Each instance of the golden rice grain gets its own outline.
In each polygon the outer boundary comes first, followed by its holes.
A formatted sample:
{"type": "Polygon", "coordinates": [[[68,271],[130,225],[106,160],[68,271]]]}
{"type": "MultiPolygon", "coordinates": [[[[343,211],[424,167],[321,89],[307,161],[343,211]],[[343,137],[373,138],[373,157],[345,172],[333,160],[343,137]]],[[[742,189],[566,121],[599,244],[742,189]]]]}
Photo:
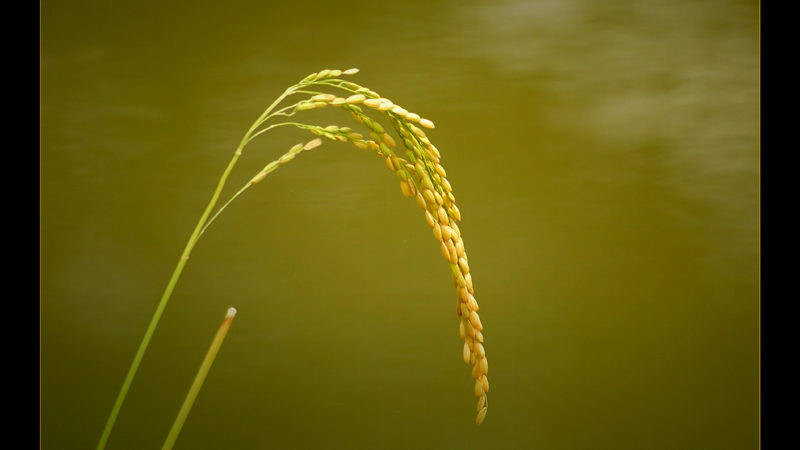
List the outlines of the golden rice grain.
{"type": "MultiPolygon", "coordinates": [[[[452,240],[453,239],[445,241],[445,242],[447,246],[450,257],[449,261],[452,263],[456,264],[458,260],[458,258],[457,251],[453,242],[452,240]]],[[[462,274],[461,279],[462,281],[458,283],[460,287],[463,281],[465,285],[465,279],[464,281],[463,276],[462,274]]]]}
{"type": "Polygon", "coordinates": [[[380,99],[383,101],[376,108],[380,111],[386,111],[390,110],[395,106],[393,102],[391,100],[385,99],[380,99]]]}
{"type": "Polygon", "coordinates": [[[357,91],[362,88],[361,86],[355,83],[348,81],[343,81],[342,84],[343,88],[349,89],[351,91],[357,91]]]}
{"type": "Polygon", "coordinates": [[[444,168],[439,164],[437,163],[435,166],[435,168],[436,172],[440,174],[443,178],[446,178],[446,172],[444,168]]]}
{"type": "Polygon", "coordinates": [[[317,138],[310,141],[303,146],[303,150],[310,150],[319,146],[322,142],[322,140],[318,138],[317,138]]]}
{"type": "Polygon", "coordinates": [[[479,412],[476,419],[476,425],[480,425],[484,420],[487,412],[487,407],[483,407],[479,412]]]}
{"type": "Polygon", "coordinates": [[[454,278],[460,275],[460,270],[457,265],[458,264],[450,264],[451,271],[452,275],[454,278]]]}
{"type": "Polygon", "coordinates": [[[485,395],[480,397],[477,406],[477,411],[479,411],[484,408],[486,407],[487,399],[485,395]]]}
{"type": "Polygon", "coordinates": [[[452,227],[457,237],[460,238],[461,236],[460,228],[459,228],[457,223],[454,221],[453,221],[450,223],[451,229],[452,227]]]}
{"type": "Polygon", "coordinates": [[[475,383],[475,396],[479,398],[483,396],[484,392],[483,385],[482,381],[479,378],[475,383]]]}
{"type": "MultiPolygon", "coordinates": [[[[462,273],[469,273],[469,268],[467,259],[464,257],[462,257],[458,259],[458,263],[462,271],[462,273]]],[[[454,244],[454,250],[456,250],[454,253],[458,254],[454,244]]]]}
{"type": "Polygon", "coordinates": [[[412,124],[409,123],[408,126],[409,128],[416,137],[423,141],[426,139],[426,135],[424,131],[417,127],[412,124]]]}
{"type": "MultiPolygon", "coordinates": [[[[456,286],[460,287],[464,287],[465,283],[464,276],[459,272],[454,278],[454,279],[456,286]]],[[[452,263],[452,257],[451,259],[451,264],[456,265],[452,263]]]]}
{"type": "Polygon", "coordinates": [[[426,221],[429,225],[430,226],[434,226],[436,223],[433,217],[429,211],[427,209],[425,212],[424,210],[426,221]]]}
{"type": "Polygon", "coordinates": [[[471,316],[471,313],[468,308],[466,304],[462,302],[460,305],[461,317],[468,318],[469,318],[471,323],[475,326],[471,316]]]}
{"type": "Polygon", "coordinates": [[[432,228],[435,239],[439,241],[442,241],[442,231],[441,227],[437,222],[432,228]]]}
{"type": "Polygon", "coordinates": [[[478,311],[479,307],[473,295],[471,294],[467,294],[467,298],[465,302],[470,310],[473,311],[478,311]]]}
{"type": "MultiPolygon", "coordinates": [[[[448,241],[446,240],[451,240],[454,236],[454,234],[452,228],[447,225],[441,225],[442,230],[441,231],[441,235],[443,240],[448,241]]],[[[457,247],[455,247],[456,249],[457,251],[457,247]]]]}
{"type": "Polygon", "coordinates": [[[425,170],[424,166],[420,160],[415,161],[415,170],[420,178],[424,177],[426,173],[425,170]]]}
{"type": "Polygon", "coordinates": [[[400,107],[399,105],[395,105],[391,110],[392,113],[399,115],[404,117],[407,116],[408,112],[405,108],[400,107]]]}
{"type": "Polygon", "coordinates": [[[456,237],[455,241],[455,245],[459,258],[464,257],[465,257],[466,253],[465,252],[465,248],[462,239],[456,237]]]}
{"type": "Polygon", "coordinates": [[[421,194],[418,193],[416,197],[417,203],[423,210],[424,210],[428,209],[426,207],[425,201],[421,194]]]}
{"type": "MultiPolygon", "coordinates": [[[[370,130],[380,134],[384,132],[382,125],[373,119],[367,116],[362,113],[357,113],[361,115],[362,119],[361,123],[368,127],[370,130]]],[[[351,104],[346,107],[355,108],[351,104]]]]}
{"type": "Polygon", "coordinates": [[[432,189],[434,188],[433,184],[429,176],[428,176],[427,173],[423,174],[421,182],[423,186],[428,187],[426,188],[432,189]]]}
{"type": "Polygon", "coordinates": [[[484,328],[483,327],[478,314],[474,311],[472,311],[469,315],[469,319],[471,324],[479,331],[480,331],[484,328]]]}
{"type": "Polygon", "coordinates": [[[435,191],[434,194],[437,205],[442,205],[446,202],[445,201],[441,194],[437,191],[435,191]]]}
{"type": "Polygon", "coordinates": [[[440,244],[440,248],[441,252],[445,259],[449,261],[450,259],[450,255],[446,245],[442,242],[440,244]]]}
{"type": "Polygon", "coordinates": [[[424,127],[431,129],[435,128],[434,123],[428,119],[423,118],[419,120],[419,124],[423,126],[424,127]]]}
{"type": "Polygon", "coordinates": [[[345,99],[346,103],[351,104],[357,104],[365,101],[366,97],[364,95],[360,94],[355,94],[345,99]]]}
{"type": "Polygon", "coordinates": [[[440,223],[445,223],[445,224],[449,222],[448,216],[443,207],[439,207],[437,211],[438,217],[440,223]]]}
{"type": "Polygon", "coordinates": [[[485,357],[485,350],[482,344],[480,343],[476,343],[474,347],[476,355],[481,359],[485,357]]]}
{"type": "Polygon", "coordinates": [[[417,193],[417,190],[415,186],[411,180],[410,179],[406,181],[413,196],[414,194],[414,197],[417,193]]]}
{"type": "Polygon", "coordinates": [[[410,197],[411,193],[407,183],[404,181],[400,181],[400,186],[402,194],[406,197],[410,197]]]}
{"type": "Polygon", "coordinates": [[[331,94],[318,94],[311,97],[311,100],[315,101],[319,101],[330,102],[336,98],[337,97],[331,94]]]}
{"type": "Polygon", "coordinates": [[[396,146],[396,144],[394,140],[389,134],[384,132],[381,136],[384,143],[388,146],[392,148],[396,146]]]}
{"type": "Polygon", "coordinates": [[[460,211],[456,205],[455,204],[451,204],[449,208],[449,210],[451,214],[456,220],[460,221],[461,219],[461,215],[460,211]]]}
{"type": "Polygon", "coordinates": [[[429,189],[424,189],[423,192],[423,196],[429,206],[435,202],[435,197],[433,191],[429,189]]]}
{"type": "Polygon", "coordinates": [[[470,275],[469,273],[464,276],[467,290],[470,294],[474,294],[474,290],[472,280],[471,273],[470,275]]]}

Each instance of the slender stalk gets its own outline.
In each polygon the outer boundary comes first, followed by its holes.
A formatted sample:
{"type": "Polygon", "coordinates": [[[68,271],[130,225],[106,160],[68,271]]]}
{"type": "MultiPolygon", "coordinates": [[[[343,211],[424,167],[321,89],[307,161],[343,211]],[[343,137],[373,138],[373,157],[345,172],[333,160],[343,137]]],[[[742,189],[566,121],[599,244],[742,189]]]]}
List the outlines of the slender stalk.
{"type": "Polygon", "coordinates": [[[232,306],[228,311],[214,338],[208,351],[199,369],[187,395],[181,408],[163,445],[162,450],[171,450],[193,405],[226,335],[237,311],[232,306]]]}
{"type": "Polygon", "coordinates": [[[236,163],[241,153],[241,149],[238,149],[226,168],[210,201],[192,233],[163,294],[133,360],[111,412],[97,447],[98,450],[104,449],[107,441],[128,391],[153,334],[181,274],[199,237],[201,230],[217,201],[229,174],[236,163]]]}
{"type": "Polygon", "coordinates": [[[210,200],[192,233],[176,266],[136,353],[108,418],[102,434],[97,446],[97,450],[104,449],[124,401],[146,350],[159,321],[193,249],[196,244],[209,217],[220,196],[229,175],[242,153],[243,149],[250,139],[252,133],[269,117],[269,113],[285,98],[293,93],[294,86],[288,89],[271,104],[253,124],[242,139],[233,156],[222,175],[210,200]]]}

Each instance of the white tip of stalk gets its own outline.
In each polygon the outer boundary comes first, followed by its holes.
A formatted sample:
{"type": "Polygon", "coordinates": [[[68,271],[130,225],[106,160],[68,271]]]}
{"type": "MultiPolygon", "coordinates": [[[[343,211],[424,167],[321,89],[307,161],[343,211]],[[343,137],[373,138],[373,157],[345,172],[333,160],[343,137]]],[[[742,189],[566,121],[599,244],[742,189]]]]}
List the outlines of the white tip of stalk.
{"type": "Polygon", "coordinates": [[[232,318],[236,315],[237,311],[238,310],[234,307],[230,307],[227,311],[226,317],[224,318],[232,318]]]}

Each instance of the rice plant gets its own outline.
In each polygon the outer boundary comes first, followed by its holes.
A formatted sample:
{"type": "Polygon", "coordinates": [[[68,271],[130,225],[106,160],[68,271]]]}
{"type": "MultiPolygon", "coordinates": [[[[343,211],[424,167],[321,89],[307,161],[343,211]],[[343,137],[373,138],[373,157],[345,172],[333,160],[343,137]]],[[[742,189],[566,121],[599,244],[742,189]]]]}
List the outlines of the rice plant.
{"type": "Polygon", "coordinates": [[[476,424],[482,424],[488,408],[488,362],[484,346],[483,327],[480,319],[463,238],[457,222],[461,220],[461,213],[456,204],[453,190],[441,161],[441,154],[429,139],[424,129],[434,129],[433,122],[381,96],[376,92],[344,78],[358,73],[358,69],[338,70],[327,69],[309,75],[296,84],[289,87],[262,113],[245,134],[224,171],[210,200],[193,231],[162,296],[124,381],[98,445],[98,450],[104,447],[128,390],[160,318],[196,243],[220,214],[238,197],[261,181],[272,172],[305,152],[317,148],[326,140],[351,144],[382,159],[386,167],[396,175],[403,196],[414,199],[421,209],[444,258],[450,266],[453,282],[457,292],[457,315],[460,319],[459,334],[464,341],[462,352],[463,360],[471,366],[477,400],[476,424]],[[279,158],[267,164],[221,206],[215,210],[228,177],[248,144],[261,135],[275,128],[288,126],[307,131],[317,137],[293,146],[279,158]],[[363,134],[349,127],[336,125],[322,126],[297,121],[295,117],[304,112],[322,108],[337,108],[349,114],[356,122],[364,127],[363,134]],[[377,116],[390,125],[394,136],[378,121],[371,116],[377,116]],[[286,100],[303,96],[293,103],[286,100]]]}

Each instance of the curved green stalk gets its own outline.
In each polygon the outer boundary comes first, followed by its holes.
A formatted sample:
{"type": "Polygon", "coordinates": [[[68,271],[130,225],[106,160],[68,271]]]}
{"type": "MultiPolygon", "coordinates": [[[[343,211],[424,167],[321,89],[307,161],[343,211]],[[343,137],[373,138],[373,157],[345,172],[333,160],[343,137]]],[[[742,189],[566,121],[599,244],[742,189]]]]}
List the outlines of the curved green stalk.
{"type": "Polygon", "coordinates": [[[217,201],[228,176],[241,154],[241,148],[238,148],[223,174],[211,199],[188,241],[150,322],[127,374],[107,422],[97,448],[99,450],[104,449],[109,436],[131,384],[157,325],[160,319],[181,274],[200,235],[200,232],[217,201]]]}
{"type": "Polygon", "coordinates": [[[206,230],[222,212],[229,205],[248,188],[251,186],[251,183],[247,183],[247,184],[238,190],[226,203],[222,205],[212,217],[205,223],[204,227],[200,230],[200,235],[204,234],[206,230]]]}
{"type": "Polygon", "coordinates": [[[108,418],[99,442],[96,448],[100,450],[104,449],[124,401],[146,350],[159,321],[193,249],[196,244],[207,221],[224,187],[228,177],[239,158],[252,133],[268,118],[270,113],[283,99],[292,94],[295,86],[288,89],[271,104],[253,124],[243,138],[223,173],[209,202],[194,229],[187,243],[168,283],[136,353],[108,418]]]}
{"type": "MultiPolygon", "coordinates": [[[[207,220],[203,228],[201,229],[200,233],[201,237],[209,227],[224,210],[237,198],[245,191],[255,183],[252,180],[247,183],[228,199],[215,213],[211,218],[207,220]]],[[[255,133],[248,139],[247,144],[249,142],[259,135],[275,127],[287,125],[293,125],[299,128],[308,128],[308,125],[292,122],[286,122],[282,123],[274,124],[255,133]]]]}

